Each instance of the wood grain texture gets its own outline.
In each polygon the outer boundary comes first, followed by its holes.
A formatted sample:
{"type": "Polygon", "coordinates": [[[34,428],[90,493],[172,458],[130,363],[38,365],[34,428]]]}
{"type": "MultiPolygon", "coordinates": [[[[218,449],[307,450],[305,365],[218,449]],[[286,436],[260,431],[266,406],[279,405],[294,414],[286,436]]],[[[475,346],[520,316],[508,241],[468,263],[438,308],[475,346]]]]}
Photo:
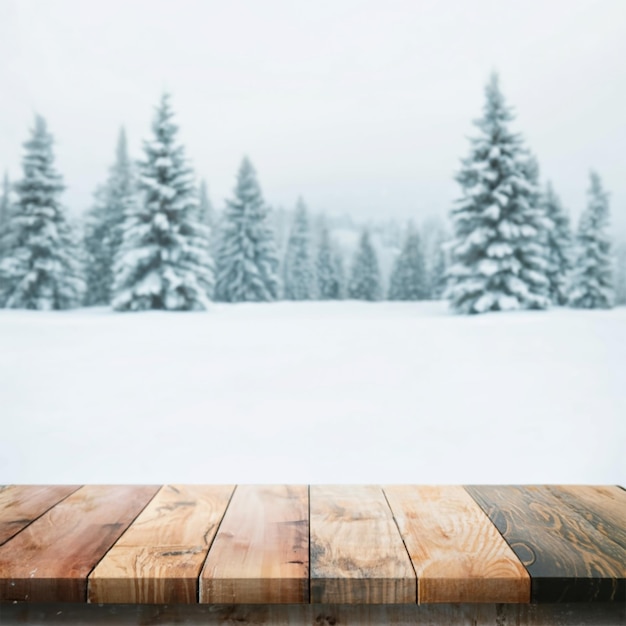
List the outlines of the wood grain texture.
{"type": "Polygon", "coordinates": [[[233,491],[234,486],[210,485],[165,485],[95,568],[89,577],[88,596],[90,603],[196,603],[198,596],[198,578],[210,546],[233,491]]]}
{"type": "Polygon", "coordinates": [[[483,511],[461,486],[385,486],[384,491],[412,561],[417,577],[418,603],[494,602],[499,603],[526,603],[530,601],[530,577],[519,560],[483,511]]]}
{"type": "Polygon", "coordinates": [[[616,486],[592,486],[584,485],[580,486],[563,485],[544,487],[561,502],[581,515],[599,531],[626,550],[626,492],[616,486]]]}
{"type": "Polygon", "coordinates": [[[0,547],[0,601],[63,602],[86,602],[87,575],[154,495],[158,488],[149,486],[116,486],[92,485],[82,487],[55,506],[6,543],[0,547]]]}
{"type": "Polygon", "coordinates": [[[285,603],[305,603],[309,601],[309,553],[308,486],[282,485],[260,486],[245,485],[237,487],[206,561],[200,580],[200,603],[260,603],[264,604],[285,603]]]}
{"type": "Polygon", "coordinates": [[[78,485],[13,485],[0,487],[0,546],[63,499],[78,489],[78,485]]]}
{"type": "Polygon", "coordinates": [[[467,486],[467,490],[489,516],[527,569],[531,577],[531,602],[574,602],[615,601],[622,602],[626,600],[626,551],[599,531],[583,517],[570,508],[565,508],[562,503],[545,489],[540,487],[496,486],[467,486]]]}
{"type": "Polygon", "coordinates": [[[372,604],[379,603],[416,603],[416,582],[415,573],[399,532],[381,488],[376,486],[327,486],[311,485],[310,490],[310,518],[311,602],[318,603],[372,604]]]}

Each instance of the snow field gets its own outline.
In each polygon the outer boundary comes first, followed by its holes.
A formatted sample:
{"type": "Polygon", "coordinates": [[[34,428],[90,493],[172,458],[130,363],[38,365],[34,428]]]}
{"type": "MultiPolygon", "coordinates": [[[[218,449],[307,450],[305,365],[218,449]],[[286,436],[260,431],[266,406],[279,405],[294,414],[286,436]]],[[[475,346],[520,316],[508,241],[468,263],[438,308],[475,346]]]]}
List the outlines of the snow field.
{"type": "Polygon", "coordinates": [[[214,304],[208,313],[113,313],[104,308],[57,312],[0,311],[0,483],[23,483],[268,483],[626,483],[626,376],[626,307],[596,311],[561,309],[466,316],[449,315],[445,303],[343,302],[214,304]]]}

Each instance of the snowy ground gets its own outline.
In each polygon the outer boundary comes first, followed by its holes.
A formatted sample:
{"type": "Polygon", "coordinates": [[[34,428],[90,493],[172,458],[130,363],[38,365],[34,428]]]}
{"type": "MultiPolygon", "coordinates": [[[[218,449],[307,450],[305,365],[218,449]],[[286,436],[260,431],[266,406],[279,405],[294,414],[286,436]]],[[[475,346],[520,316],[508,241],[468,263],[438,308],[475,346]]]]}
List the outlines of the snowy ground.
{"type": "Polygon", "coordinates": [[[0,311],[0,483],[23,482],[197,482],[202,483],[307,482],[524,483],[549,482],[626,483],[626,308],[593,312],[568,310],[461,317],[449,315],[443,303],[314,303],[216,305],[204,314],[114,314],[102,308],[58,313],[0,311]]]}

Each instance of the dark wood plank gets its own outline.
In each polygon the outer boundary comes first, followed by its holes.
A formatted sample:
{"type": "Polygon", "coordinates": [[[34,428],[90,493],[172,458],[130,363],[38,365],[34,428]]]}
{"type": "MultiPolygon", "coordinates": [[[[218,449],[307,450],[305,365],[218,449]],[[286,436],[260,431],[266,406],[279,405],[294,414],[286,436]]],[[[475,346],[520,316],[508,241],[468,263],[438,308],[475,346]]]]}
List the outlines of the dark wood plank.
{"type": "Polygon", "coordinates": [[[595,528],[584,517],[567,507],[544,488],[529,486],[467,486],[467,490],[488,515],[527,569],[531,577],[531,602],[559,602],[626,601],[626,551],[595,528]]]}
{"type": "Polygon", "coordinates": [[[63,499],[78,489],[80,485],[13,485],[0,487],[0,546],[63,499]]]}
{"type": "Polygon", "coordinates": [[[416,577],[408,554],[381,488],[369,485],[335,485],[331,486],[311,485],[310,490],[310,532],[311,602],[319,603],[370,604],[388,604],[417,603],[416,577]]]}
{"type": "Polygon", "coordinates": [[[212,485],[165,485],[95,568],[89,577],[89,601],[95,603],[196,603],[198,599],[198,578],[209,549],[233,491],[234,486],[212,485]]]}
{"type": "Polygon", "coordinates": [[[146,505],[158,490],[157,486],[117,486],[91,485],[82,487],[51,509],[6,543],[0,547],[0,602],[14,601],[47,602],[85,602],[87,598],[87,575],[146,505]]]}
{"type": "Polygon", "coordinates": [[[265,604],[286,603],[293,604],[309,602],[309,550],[308,487],[303,485],[243,485],[237,487],[209,553],[200,580],[200,602],[216,604],[224,603],[265,604]]]}
{"type": "Polygon", "coordinates": [[[461,486],[433,486],[393,485],[383,489],[398,525],[417,574],[418,592],[418,603],[455,603],[460,602],[525,603],[530,602],[530,578],[524,567],[481,508],[461,486]]]}
{"type": "Polygon", "coordinates": [[[225,605],[189,604],[156,605],[66,604],[44,604],[22,603],[0,606],[0,623],[4,626],[35,624],[39,626],[170,626],[177,624],[188,626],[472,626],[623,626],[626,622],[626,605],[617,602],[597,603],[526,604],[463,604],[337,605],[303,604],[288,605],[270,604],[261,605],[229,604],[225,605]]]}
{"type": "Polygon", "coordinates": [[[583,485],[579,486],[564,485],[544,487],[558,499],[581,515],[599,531],[626,550],[626,492],[615,486],[595,486],[583,485]]]}

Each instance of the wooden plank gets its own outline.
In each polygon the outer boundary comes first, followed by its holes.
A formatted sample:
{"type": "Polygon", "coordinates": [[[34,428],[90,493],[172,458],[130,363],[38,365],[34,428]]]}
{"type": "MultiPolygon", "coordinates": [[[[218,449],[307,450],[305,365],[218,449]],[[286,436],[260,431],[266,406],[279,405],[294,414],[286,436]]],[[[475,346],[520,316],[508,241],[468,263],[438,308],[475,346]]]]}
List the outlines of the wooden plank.
{"type": "Polygon", "coordinates": [[[226,509],[234,487],[219,485],[168,485],[163,487],[141,514],[96,567],[89,577],[89,603],[196,603],[198,596],[198,578],[213,538],[226,509]]]}
{"type": "Polygon", "coordinates": [[[544,487],[558,499],[581,515],[599,531],[626,550],[626,492],[615,486],[595,486],[583,485],[579,486],[564,485],[544,487]]]}
{"type": "Polygon", "coordinates": [[[563,602],[626,601],[626,551],[595,528],[583,517],[557,499],[543,488],[510,486],[468,486],[467,490],[489,516],[527,569],[531,577],[531,602],[563,602]]]}
{"type": "Polygon", "coordinates": [[[530,601],[530,578],[522,564],[483,511],[461,486],[385,486],[384,491],[417,574],[418,603],[454,603],[461,602],[526,603],[530,601]]]}
{"type": "Polygon", "coordinates": [[[311,485],[310,490],[310,520],[311,602],[318,603],[372,604],[379,603],[416,603],[416,582],[415,573],[399,532],[381,488],[377,486],[329,486],[311,485]]]}
{"type": "Polygon", "coordinates": [[[6,543],[0,547],[0,602],[12,601],[57,602],[86,602],[87,575],[153,496],[159,488],[148,486],[117,486],[91,485],[82,487],[47,512],[6,543]]]}
{"type": "Polygon", "coordinates": [[[282,485],[260,486],[245,485],[237,487],[221,526],[208,555],[200,580],[200,603],[246,603],[250,604],[305,603],[309,601],[309,550],[308,487],[300,485],[282,485]]]}
{"type": "Polygon", "coordinates": [[[78,489],[79,485],[13,485],[0,488],[0,546],[63,499],[78,489]]]}

